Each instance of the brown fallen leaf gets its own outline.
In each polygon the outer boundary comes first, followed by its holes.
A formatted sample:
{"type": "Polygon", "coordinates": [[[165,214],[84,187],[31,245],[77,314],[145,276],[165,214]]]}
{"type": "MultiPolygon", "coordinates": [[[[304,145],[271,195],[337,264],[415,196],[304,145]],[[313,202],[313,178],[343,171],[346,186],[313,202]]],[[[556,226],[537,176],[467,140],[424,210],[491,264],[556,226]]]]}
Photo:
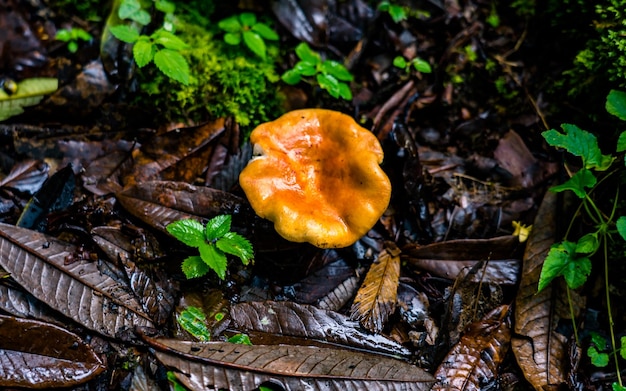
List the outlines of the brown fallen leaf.
{"type": "Polygon", "coordinates": [[[93,350],[76,335],[57,326],[39,321],[22,319],[8,316],[0,315],[0,387],[21,387],[45,389],[55,387],[71,387],[88,381],[105,370],[103,363],[93,350]]]}
{"type": "Polygon", "coordinates": [[[390,242],[386,242],[385,247],[379,255],[377,260],[373,262],[354,300],[351,310],[351,319],[358,320],[361,325],[368,330],[375,333],[380,333],[386,324],[389,317],[395,310],[400,271],[400,251],[394,243],[390,242]]]}
{"type": "Polygon", "coordinates": [[[9,173],[0,180],[0,188],[8,188],[30,194],[34,194],[38,190],[48,177],[49,167],[47,164],[42,161],[34,160],[26,160],[15,164],[9,173]]]}
{"type": "MultiPolygon", "coordinates": [[[[568,316],[567,294],[562,279],[556,280],[540,292],[536,292],[543,263],[554,241],[557,228],[557,194],[548,190],[537,213],[532,231],[529,237],[524,258],[522,276],[515,303],[515,333],[511,343],[513,352],[526,378],[536,390],[556,390],[566,381],[568,356],[568,338],[556,330],[560,320],[568,316]]],[[[571,293],[575,311],[579,311],[584,305],[584,300],[572,290],[571,293]]]]}
{"type": "Polygon", "coordinates": [[[153,327],[152,320],[143,310],[139,302],[126,285],[115,280],[108,274],[102,273],[96,262],[77,259],[69,262],[77,252],[76,246],[39,232],[6,224],[0,224],[0,266],[6,270],[16,282],[38,299],[82,325],[106,336],[114,337],[119,333],[133,330],[137,326],[153,327]]]}
{"type": "Polygon", "coordinates": [[[364,332],[356,321],[352,321],[341,313],[319,309],[313,306],[287,302],[276,302],[266,301],[262,302],[238,303],[231,306],[230,313],[233,328],[244,331],[252,331],[310,339],[395,355],[409,356],[411,352],[400,344],[381,335],[364,332]]]}
{"type": "Polygon", "coordinates": [[[29,318],[56,324],[61,324],[58,314],[49,307],[14,283],[9,284],[6,280],[0,283],[0,308],[4,311],[18,317],[29,318]]]}
{"type": "Polygon", "coordinates": [[[147,342],[157,349],[156,356],[165,366],[176,369],[177,379],[187,387],[196,390],[204,389],[210,384],[212,389],[255,390],[261,383],[269,381],[288,390],[385,390],[429,390],[434,381],[433,376],[418,367],[392,358],[348,350],[305,346],[279,345],[243,345],[224,342],[193,342],[169,339],[155,339],[147,338],[147,342]]]}
{"type": "Polygon", "coordinates": [[[448,391],[452,390],[465,391],[479,391],[490,381],[496,378],[498,374],[498,368],[504,359],[510,345],[511,332],[508,318],[509,306],[504,305],[494,309],[482,319],[469,325],[460,340],[446,356],[435,372],[436,383],[431,390],[436,391],[448,391]]]}

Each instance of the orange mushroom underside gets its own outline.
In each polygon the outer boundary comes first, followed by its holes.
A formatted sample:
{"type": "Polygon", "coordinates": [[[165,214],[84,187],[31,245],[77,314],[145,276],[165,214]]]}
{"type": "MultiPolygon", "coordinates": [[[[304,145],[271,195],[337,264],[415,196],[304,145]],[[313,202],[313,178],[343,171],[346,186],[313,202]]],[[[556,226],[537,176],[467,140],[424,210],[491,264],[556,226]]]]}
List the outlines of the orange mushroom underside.
{"type": "Polygon", "coordinates": [[[251,133],[250,140],[254,145],[254,156],[240,175],[240,183],[251,205],[258,215],[274,222],[276,231],[286,239],[296,242],[308,242],[320,248],[335,248],[349,246],[370,230],[386,209],[390,200],[391,184],[380,166],[384,156],[379,142],[372,133],[358,125],[351,117],[335,111],[320,109],[305,109],[290,112],[274,121],[262,124],[251,133]]]}

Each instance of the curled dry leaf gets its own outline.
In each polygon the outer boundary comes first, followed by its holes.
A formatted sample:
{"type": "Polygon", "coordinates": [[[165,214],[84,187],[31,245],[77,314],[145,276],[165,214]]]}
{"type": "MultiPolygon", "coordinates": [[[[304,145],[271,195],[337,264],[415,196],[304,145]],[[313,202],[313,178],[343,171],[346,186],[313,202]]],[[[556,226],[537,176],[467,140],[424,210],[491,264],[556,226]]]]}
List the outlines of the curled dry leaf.
{"type": "Polygon", "coordinates": [[[105,368],[100,359],[92,349],[76,335],[57,326],[39,321],[29,320],[0,315],[0,387],[7,387],[50,388],[55,387],[70,387],[86,382],[101,373],[105,368]]]}
{"type": "Polygon", "coordinates": [[[225,342],[211,342],[199,343],[169,339],[147,339],[148,343],[157,349],[156,356],[164,365],[177,369],[176,375],[180,382],[194,390],[206,389],[208,383],[215,389],[248,390],[256,389],[263,382],[279,383],[285,390],[399,390],[429,390],[434,381],[433,376],[418,367],[396,359],[347,350],[305,346],[273,345],[242,345],[225,342]]]}
{"type": "MultiPolygon", "coordinates": [[[[557,227],[556,215],[557,209],[557,194],[548,190],[537,213],[532,231],[529,237],[524,258],[522,276],[515,304],[515,333],[511,343],[513,352],[527,380],[538,390],[556,389],[565,382],[567,371],[567,337],[556,330],[567,309],[567,301],[566,292],[563,285],[559,285],[556,281],[541,291],[536,292],[543,263],[554,241],[557,227]],[[557,306],[563,306],[561,311],[557,306]]],[[[581,307],[581,298],[573,292],[572,298],[575,309],[581,307]]]]}
{"type": "Polygon", "coordinates": [[[232,327],[238,329],[246,331],[256,331],[311,339],[396,355],[408,356],[410,352],[403,346],[382,336],[363,332],[357,322],[349,320],[346,316],[332,311],[321,310],[313,306],[287,302],[265,302],[237,303],[230,308],[230,315],[233,322],[232,327]]]}
{"type": "Polygon", "coordinates": [[[433,386],[432,391],[447,391],[456,390],[460,391],[481,390],[485,383],[495,379],[498,374],[498,367],[502,362],[509,348],[511,335],[510,326],[508,319],[509,305],[504,305],[494,309],[481,320],[469,325],[460,340],[447,355],[434,374],[438,382],[433,386]]]}
{"type": "Polygon", "coordinates": [[[14,189],[18,191],[33,194],[38,190],[48,177],[49,167],[47,164],[42,161],[34,160],[25,160],[14,165],[8,175],[0,180],[0,187],[14,189]]]}
{"type": "Polygon", "coordinates": [[[38,299],[70,318],[88,328],[104,335],[114,337],[119,333],[132,329],[137,326],[153,327],[152,320],[143,310],[139,302],[126,285],[122,284],[100,271],[96,262],[78,260],[68,263],[66,259],[71,259],[77,252],[76,246],[61,241],[51,236],[34,231],[5,224],[0,224],[0,264],[12,277],[20,285],[38,299]]]}
{"type": "Polygon", "coordinates": [[[378,258],[371,266],[357,294],[351,309],[351,318],[359,321],[361,325],[370,331],[376,333],[380,333],[384,327],[390,315],[394,313],[396,302],[400,271],[400,250],[391,242],[386,242],[383,251],[379,254],[378,258]]]}

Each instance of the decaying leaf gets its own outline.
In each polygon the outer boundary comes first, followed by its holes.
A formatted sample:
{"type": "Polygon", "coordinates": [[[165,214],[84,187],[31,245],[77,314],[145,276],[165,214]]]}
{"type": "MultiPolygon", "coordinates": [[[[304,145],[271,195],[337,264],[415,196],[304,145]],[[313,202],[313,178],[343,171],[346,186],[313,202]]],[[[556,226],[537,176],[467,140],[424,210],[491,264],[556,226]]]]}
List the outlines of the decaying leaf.
{"type": "Polygon", "coordinates": [[[480,390],[489,382],[496,378],[499,366],[502,362],[509,348],[511,333],[508,319],[509,305],[504,305],[494,309],[481,320],[469,325],[460,340],[447,355],[434,374],[438,382],[433,386],[432,391],[456,390],[461,391],[480,390]]]}
{"type": "Polygon", "coordinates": [[[177,370],[176,374],[179,381],[191,389],[197,390],[204,389],[210,384],[212,389],[252,390],[258,387],[261,383],[269,381],[289,390],[428,390],[434,382],[432,375],[421,369],[405,362],[387,357],[347,350],[305,346],[275,345],[242,345],[225,342],[210,342],[200,343],[168,339],[146,339],[150,344],[159,350],[156,353],[158,359],[165,365],[177,370]]]}
{"type": "Polygon", "coordinates": [[[70,387],[86,382],[101,373],[105,368],[100,359],[91,348],[76,335],[55,325],[33,320],[29,320],[0,315],[0,387],[24,387],[45,389],[55,387],[70,387]]]}
{"type": "MultiPolygon", "coordinates": [[[[555,390],[566,381],[567,367],[568,338],[556,329],[567,310],[567,296],[563,285],[559,285],[556,281],[541,291],[536,292],[543,263],[554,241],[557,227],[557,194],[548,190],[538,211],[532,231],[529,237],[524,258],[522,276],[515,304],[515,333],[511,343],[513,352],[528,381],[538,390],[555,390]]],[[[571,291],[574,307],[579,310],[582,299],[571,291]]]]}
{"type": "Polygon", "coordinates": [[[371,331],[376,333],[380,333],[384,327],[390,315],[394,313],[396,302],[400,271],[400,250],[391,242],[387,242],[384,249],[379,255],[377,260],[373,262],[357,294],[351,309],[351,318],[359,321],[362,326],[371,331]]]}
{"type": "Polygon", "coordinates": [[[6,224],[0,224],[0,264],[16,282],[38,299],[70,318],[90,329],[107,336],[114,337],[119,333],[132,330],[137,326],[153,326],[152,320],[143,310],[141,305],[128,287],[100,271],[98,263],[79,259],[67,262],[77,251],[76,246],[66,243],[48,235],[6,224]]]}
{"type": "Polygon", "coordinates": [[[405,356],[411,353],[405,347],[381,335],[363,332],[357,322],[350,320],[345,316],[336,312],[319,309],[313,306],[287,302],[277,302],[265,301],[234,304],[230,310],[230,315],[233,322],[232,327],[244,331],[255,331],[311,339],[392,354],[405,356]]]}
{"type": "Polygon", "coordinates": [[[7,175],[0,180],[0,187],[13,189],[22,192],[33,194],[38,190],[48,177],[49,167],[47,164],[42,161],[34,160],[25,160],[14,165],[8,175],[7,175]]]}
{"type": "Polygon", "coordinates": [[[8,313],[18,317],[29,318],[47,322],[59,324],[59,315],[49,307],[18,286],[14,286],[6,281],[0,283],[0,309],[8,313]]]}

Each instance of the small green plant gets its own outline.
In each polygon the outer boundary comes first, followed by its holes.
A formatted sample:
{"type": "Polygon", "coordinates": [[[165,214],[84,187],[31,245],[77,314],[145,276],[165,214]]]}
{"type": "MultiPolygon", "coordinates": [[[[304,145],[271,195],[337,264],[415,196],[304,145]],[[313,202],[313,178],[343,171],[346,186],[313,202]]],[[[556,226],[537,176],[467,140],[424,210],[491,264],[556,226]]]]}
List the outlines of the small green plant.
{"type": "Polygon", "coordinates": [[[430,13],[422,10],[413,8],[406,6],[394,4],[387,0],[379,2],[377,9],[380,11],[388,13],[389,15],[395,23],[399,23],[403,21],[408,19],[408,17],[422,18],[426,18],[430,17],[430,13]]]}
{"type": "MultiPolygon", "coordinates": [[[[561,128],[563,132],[553,129],[543,132],[543,136],[549,145],[564,149],[581,160],[581,168],[565,182],[549,189],[554,192],[572,191],[581,201],[580,207],[573,217],[563,240],[552,245],[542,267],[537,291],[542,290],[558,277],[563,277],[569,289],[577,289],[585,283],[592,270],[592,257],[599,252],[604,261],[604,281],[610,336],[610,346],[617,347],[611,305],[609,281],[609,254],[608,245],[613,239],[613,234],[617,233],[626,241],[626,215],[616,218],[618,194],[609,213],[602,211],[592,196],[594,189],[605,179],[617,171],[611,171],[600,180],[595,175],[606,172],[617,158],[615,156],[602,154],[595,135],[571,124],[562,124],[561,128]],[[585,219],[594,222],[593,229],[574,240],[568,238],[574,222],[584,210],[585,219]]],[[[606,108],[608,112],[622,120],[626,120],[626,93],[614,90],[609,93],[606,102],[606,108]]],[[[605,344],[596,336],[587,352],[595,365],[604,363],[609,357],[605,350],[605,344]]],[[[624,390],[619,368],[618,356],[614,354],[617,378],[617,382],[613,384],[613,390],[624,390]]],[[[622,132],[618,139],[616,153],[626,152],[626,132],[622,132]]],[[[576,340],[579,344],[578,334],[572,304],[570,309],[576,340]]],[[[623,338],[619,352],[626,351],[623,338]]]]}
{"type": "MultiPolygon", "coordinates": [[[[122,42],[133,44],[133,57],[138,67],[142,68],[152,62],[164,74],[170,78],[185,85],[189,85],[190,72],[189,65],[180,52],[189,47],[185,42],[170,31],[172,26],[167,16],[172,14],[174,10],[173,3],[161,0],[155,2],[157,9],[165,13],[165,25],[149,35],[140,34],[134,26],[123,24],[110,27],[111,33],[122,42]]],[[[119,19],[133,21],[143,26],[149,24],[151,20],[150,14],[143,9],[139,0],[122,0],[118,12],[119,19]]]]}
{"type": "Polygon", "coordinates": [[[172,371],[168,371],[167,374],[167,378],[171,386],[174,391],[187,391],[187,388],[182,385],[177,379],[175,373],[172,371]]]}
{"type": "Polygon", "coordinates": [[[237,256],[245,266],[253,259],[253,249],[251,243],[241,235],[230,231],[231,225],[231,215],[219,215],[208,221],[206,227],[196,220],[188,219],[176,221],[167,225],[167,231],[186,245],[197,248],[200,255],[186,257],[182,264],[182,270],[187,278],[196,278],[206,275],[211,268],[221,279],[225,278],[227,263],[226,254],[237,256]]]}
{"type": "Polygon", "coordinates": [[[222,20],[218,23],[218,27],[225,31],[224,40],[227,44],[236,46],[243,42],[251,51],[262,59],[266,61],[267,53],[267,49],[265,40],[272,41],[277,41],[279,38],[278,34],[266,24],[257,21],[256,14],[245,12],[238,15],[234,15],[222,20]]]}
{"type": "Polygon", "coordinates": [[[431,73],[432,69],[429,63],[422,59],[417,57],[413,59],[408,61],[402,56],[396,56],[393,61],[393,65],[398,68],[403,69],[406,73],[410,73],[412,67],[419,72],[424,73],[431,73]]]}
{"type": "Polygon", "coordinates": [[[338,62],[333,60],[322,60],[319,54],[311,49],[307,43],[302,42],[295,49],[296,54],[300,60],[296,63],[292,69],[286,71],[281,77],[284,82],[291,85],[295,85],[302,80],[312,83],[312,77],[322,89],[326,90],[332,97],[337,98],[341,97],[346,100],[352,100],[352,93],[349,86],[346,82],[352,81],[353,77],[346,67],[338,62]]]}
{"type": "Polygon", "coordinates": [[[62,29],[58,30],[56,34],[55,39],[67,43],[68,50],[72,53],[75,53],[78,49],[78,41],[83,41],[88,42],[92,40],[93,36],[85,30],[81,28],[74,28],[68,29],[62,29]]]}

